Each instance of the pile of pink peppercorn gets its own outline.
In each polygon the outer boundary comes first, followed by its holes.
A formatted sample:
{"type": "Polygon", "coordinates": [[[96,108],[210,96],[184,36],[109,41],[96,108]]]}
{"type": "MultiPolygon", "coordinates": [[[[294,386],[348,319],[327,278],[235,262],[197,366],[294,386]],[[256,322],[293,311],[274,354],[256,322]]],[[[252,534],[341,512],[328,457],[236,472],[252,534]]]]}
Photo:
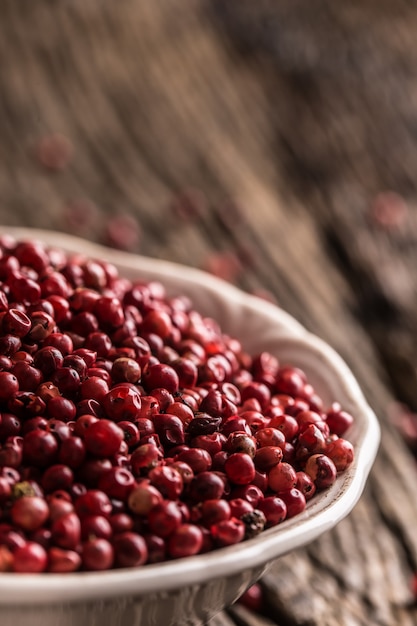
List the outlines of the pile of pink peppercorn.
{"type": "Polygon", "coordinates": [[[0,237],[0,572],[74,572],[138,566],[194,555],[241,542],[303,511],[314,492],[328,488],[353,460],[353,447],[343,436],[354,420],[337,402],[326,408],[302,370],[280,363],[271,353],[246,354],[239,340],[224,333],[215,320],[201,316],[185,296],[168,297],[160,282],[132,282],[120,276],[112,264],[78,255],[69,255],[35,241],[17,241],[7,236],[0,237]]]}

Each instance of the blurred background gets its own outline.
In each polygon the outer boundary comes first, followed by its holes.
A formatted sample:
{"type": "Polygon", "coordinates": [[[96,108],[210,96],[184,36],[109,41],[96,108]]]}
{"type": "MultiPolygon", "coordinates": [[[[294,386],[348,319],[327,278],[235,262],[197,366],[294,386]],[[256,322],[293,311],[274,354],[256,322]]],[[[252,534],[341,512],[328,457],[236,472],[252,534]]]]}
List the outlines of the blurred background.
{"type": "MultiPolygon", "coordinates": [[[[364,507],[332,537],[337,545],[351,526],[373,542],[371,527],[380,529],[391,559],[382,563],[382,547],[353,546],[344,571],[334,576],[341,553],[334,549],[323,563],[323,541],[277,568],[294,584],[289,590],[279,572],[264,581],[269,603],[268,614],[275,624],[411,624],[409,580],[417,564],[417,541],[412,530],[417,509],[414,457],[416,449],[417,245],[416,183],[417,163],[417,8],[405,0],[353,0],[349,3],[296,0],[117,0],[2,0],[0,14],[0,223],[63,231],[127,251],[172,260],[205,269],[282,306],[334,346],[349,363],[384,425],[382,452],[364,507]],[[321,591],[322,605],[307,594],[301,605],[294,592],[319,570],[336,597],[350,597],[342,621],[332,612],[321,591]],[[371,555],[379,567],[378,581],[372,568],[363,573],[358,564],[371,555]],[[390,500],[389,490],[408,503],[407,511],[390,500]],[[400,468],[392,466],[389,449],[401,457],[400,468]]],[[[237,608],[221,623],[268,624],[237,608]]]]}

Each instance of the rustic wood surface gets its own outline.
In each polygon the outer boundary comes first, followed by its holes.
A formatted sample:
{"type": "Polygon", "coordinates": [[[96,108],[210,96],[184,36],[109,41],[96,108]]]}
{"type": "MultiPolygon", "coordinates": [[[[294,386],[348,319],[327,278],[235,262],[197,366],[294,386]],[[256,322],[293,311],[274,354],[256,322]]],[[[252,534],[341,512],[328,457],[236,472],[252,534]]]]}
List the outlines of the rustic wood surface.
{"type": "Polygon", "coordinates": [[[144,0],[3,0],[0,6],[0,220],[3,224],[34,226],[70,231],[102,242],[112,237],[116,217],[139,225],[141,233],[128,244],[132,250],[216,271],[250,292],[265,292],[339,351],[353,369],[382,424],[382,445],[364,496],[346,520],[310,546],[278,560],[262,581],[266,598],[265,615],[258,615],[237,604],[213,619],[210,626],[408,626],[417,623],[417,613],[410,582],[417,565],[417,499],[415,458],[391,418],[396,402],[417,411],[417,276],[417,217],[416,208],[417,120],[416,7],[400,0],[338,2],[297,0],[160,0],[151,3],[144,0]]]}

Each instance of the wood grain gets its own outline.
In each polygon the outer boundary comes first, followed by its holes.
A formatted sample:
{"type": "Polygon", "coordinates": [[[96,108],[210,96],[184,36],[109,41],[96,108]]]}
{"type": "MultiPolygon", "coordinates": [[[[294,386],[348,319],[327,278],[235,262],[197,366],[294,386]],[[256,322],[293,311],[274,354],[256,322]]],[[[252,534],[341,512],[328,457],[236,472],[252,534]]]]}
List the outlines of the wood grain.
{"type": "Polygon", "coordinates": [[[262,581],[267,597],[266,615],[256,617],[238,605],[212,619],[211,626],[354,626],[358,625],[407,626],[417,622],[417,613],[411,597],[410,577],[417,568],[415,461],[389,418],[390,406],[398,399],[416,409],[416,256],[415,165],[417,161],[415,9],[411,3],[399,1],[338,3],[241,0],[227,3],[186,0],[133,1],[82,0],[3,0],[0,7],[0,222],[68,231],[68,215],[75,203],[92,202],[97,208],[92,221],[77,225],[79,234],[102,242],[108,220],[119,213],[133,215],[142,229],[138,252],[206,268],[214,254],[233,253],[240,264],[234,280],[247,291],[267,290],[283,307],[336,348],[352,368],[383,425],[382,446],[365,494],[350,516],[314,544],[279,560],[262,581]],[[375,193],[388,190],[399,192],[407,201],[405,218],[390,230],[375,222],[370,211],[375,193]],[[60,170],[47,169],[39,160],[39,142],[57,134],[65,137],[74,153],[60,170]],[[184,190],[198,198],[198,211],[190,220],[180,219],[173,207],[184,190]]]}

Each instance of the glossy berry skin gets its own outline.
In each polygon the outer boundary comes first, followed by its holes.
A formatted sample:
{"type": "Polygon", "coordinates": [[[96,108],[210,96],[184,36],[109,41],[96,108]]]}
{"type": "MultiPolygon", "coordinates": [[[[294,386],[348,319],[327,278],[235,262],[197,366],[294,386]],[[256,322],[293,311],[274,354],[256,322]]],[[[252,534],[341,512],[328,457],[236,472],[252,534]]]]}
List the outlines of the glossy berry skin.
{"type": "Polygon", "coordinates": [[[221,477],[213,472],[205,471],[207,472],[201,472],[193,478],[188,488],[187,494],[192,502],[203,502],[207,500],[215,500],[219,499],[223,496],[225,488],[225,484],[221,477]]]}
{"type": "Polygon", "coordinates": [[[119,449],[121,444],[124,439],[124,432],[115,423],[109,420],[102,419],[93,423],[85,432],[84,441],[87,451],[95,456],[102,457],[106,457],[114,455],[119,449]]]}
{"type": "Polygon", "coordinates": [[[198,526],[191,524],[181,524],[170,536],[168,542],[168,553],[173,558],[180,558],[194,555],[199,553],[203,544],[203,534],[198,526]]]}
{"type": "Polygon", "coordinates": [[[271,418],[269,426],[282,432],[287,442],[291,442],[297,434],[299,429],[298,424],[295,418],[288,414],[280,414],[271,418]]]}
{"type": "Polygon", "coordinates": [[[43,525],[49,517],[49,509],[47,503],[43,498],[34,496],[22,496],[15,501],[11,509],[10,514],[13,523],[20,528],[26,531],[34,531],[43,525]]]}
{"type": "Polygon", "coordinates": [[[205,449],[199,448],[193,448],[191,449],[182,451],[176,456],[176,460],[181,461],[187,463],[191,468],[195,475],[196,474],[210,469],[212,465],[212,460],[210,455],[205,449]]]}
{"type": "Polygon", "coordinates": [[[79,389],[80,385],[80,377],[78,373],[74,368],[68,367],[58,367],[54,372],[51,377],[51,381],[57,386],[61,394],[68,396],[74,396],[79,389]]]}
{"type": "Polygon", "coordinates": [[[114,498],[125,501],[136,484],[133,474],[126,468],[116,466],[103,473],[98,480],[98,489],[107,494],[110,498],[114,498]]]}
{"type": "Polygon", "coordinates": [[[271,490],[275,492],[279,492],[284,491],[290,489],[295,486],[297,480],[296,471],[292,465],[286,462],[282,462],[274,466],[270,471],[268,475],[268,483],[271,490]]]}
{"type": "Polygon", "coordinates": [[[265,410],[269,405],[270,400],[271,396],[271,392],[267,385],[258,381],[253,381],[244,386],[241,392],[241,399],[243,402],[251,398],[255,398],[259,403],[261,407],[261,410],[265,410]]]}
{"type": "Polygon", "coordinates": [[[264,600],[264,596],[262,588],[259,583],[255,583],[239,598],[237,602],[248,609],[254,613],[261,613],[263,609],[264,600]]]}
{"type": "Polygon", "coordinates": [[[216,545],[222,547],[235,544],[240,542],[244,539],[245,533],[245,525],[242,521],[232,517],[230,519],[219,522],[211,527],[211,533],[216,545]]]}
{"type": "Polygon", "coordinates": [[[157,535],[150,533],[146,533],[144,536],[148,551],[148,563],[158,563],[166,560],[167,556],[166,544],[165,540],[157,535]]]}
{"type": "Polygon", "coordinates": [[[46,469],[41,478],[40,483],[44,493],[50,493],[60,491],[69,490],[73,483],[74,479],[74,473],[69,466],[62,464],[55,464],[46,469]]]}
{"type": "Polygon", "coordinates": [[[76,407],[73,401],[69,399],[62,396],[54,396],[47,401],[47,405],[46,410],[48,417],[53,418],[59,419],[65,422],[69,422],[75,419],[76,415],[76,407]]]}
{"type": "Polygon", "coordinates": [[[19,390],[19,383],[16,375],[11,372],[1,371],[0,374],[0,402],[7,402],[10,397],[19,390]]]}
{"type": "Polygon", "coordinates": [[[108,418],[115,421],[133,421],[140,416],[141,402],[141,398],[135,387],[130,385],[118,384],[111,389],[101,400],[103,408],[108,418]]]}
{"type": "Polygon", "coordinates": [[[177,529],[178,529],[182,521],[180,509],[174,501],[165,500],[155,506],[149,511],[148,518],[149,527],[152,533],[164,538],[169,536],[177,529]]]}
{"type": "Polygon", "coordinates": [[[230,517],[240,518],[246,513],[248,513],[254,510],[254,508],[251,503],[247,500],[243,498],[233,498],[228,501],[229,506],[230,510],[230,517]]]}
{"type": "Polygon", "coordinates": [[[297,443],[295,448],[295,452],[297,460],[302,460],[313,454],[319,453],[324,451],[326,447],[326,439],[319,427],[318,423],[311,423],[307,425],[300,431],[297,443]]]}
{"type": "Polygon", "coordinates": [[[13,556],[12,568],[14,572],[23,573],[36,573],[45,572],[47,565],[47,554],[44,548],[39,543],[29,541],[14,551],[13,556]]]}
{"type": "Polygon", "coordinates": [[[280,492],[279,496],[284,502],[286,506],[287,512],[287,518],[290,518],[294,516],[303,512],[306,506],[306,502],[305,498],[303,494],[298,488],[293,488],[286,491],[280,492]]]}
{"type": "Polygon", "coordinates": [[[131,517],[126,513],[115,513],[110,516],[109,521],[114,535],[124,532],[132,530],[134,523],[131,517]]]}
{"type": "Polygon", "coordinates": [[[17,361],[13,366],[10,373],[15,375],[18,381],[19,389],[23,391],[35,391],[41,383],[43,379],[42,372],[38,369],[34,367],[29,363],[24,361],[17,361]]]}
{"type": "Polygon", "coordinates": [[[112,526],[107,518],[103,516],[97,515],[93,515],[83,518],[81,525],[81,540],[88,540],[89,537],[93,536],[103,538],[109,540],[113,534],[113,530],[112,526]]]}
{"type": "Polygon", "coordinates": [[[77,548],[81,538],[81,525],[79,517],[73,512],[71,512],[56,518],[51,527],[52,542],[56,545],[62,548],[71,549],[77,548]]]}
{"type": "Polygon", "coordinates": [[[325,454],[332,460],[335,465],[337,471],[341,472],[347,469],[354,459],[354,449],[351,443],[345,439],[339,438],[326,445],[325,454]]]}
{"type": "MultiPolygon", "coordinates": [[[[221,521],[229,519],[232,515],[232,510],[228,501],[223,499],[208,499],[202,502],[200,510],[201,514],[201,522],[208,528],[221,521]]],[[[253,509],[249,506],[248,511],[242,511],[242,513],[249,512],[253,509]]],[[[234,514],[233,514],[234,517],[240,517],[234,514]]]]}
{"type": "Polygon", "coordinates": [[[51,464],[56,458],[58,451],[58,444],[53,434],[44,430],[39,429],[35,429],[25,435],[23,441],[23,459],[26,464],[44,467],[51,464]]]}
{"type": "Polygon", "coordinates": [[[84,462],[86,455],[86,449],[83,440],[79,437],[73,436],[61,443],[58,455],[59,462],[64,465],[73,470],[79,468],[84,462]]]}
{"type": "Polygon", "coordinates": [[[81,555],[83,567],[90,571],[97,571],[110,569],[112,567],[114,560],[114,550],[111,544],[108,540],[101,538],[91,538],[82,544],[82,553],[81,555]]]}
{"type": "Polygon", "coordinates": [[[48,571],[54,573],[68,573],[77,571],[80,567],[81,563],[81,557],[76,551],[64,549],[57,547],[51,547],[48,551],[48,571]]]}
{"type": "Polygon", "coordinates": [[[119,567],[137,567],[146,563],[148,556],[148,547],[143,537],[135,532],[127,531],[116,535],[112,543],[115,557],[115,564],[119,567]]]}
{"type": "Polygon", "coordinates": [[[272,446],[275,447],[275,446],[282,447],[285,442],[285,437],[282,431],[278,429],[270,427],[265,428],[260,430],[255,434],[255,437],[258,447],[272,446]]]}
{"type": "Polygon", "coordinates": [[[299,396],[307,382],[305,374],[301,369],[292,367],[281,367],[278,372],[275,384],[276,391],[283,394],[288,394],[292,396],[299,396]]]}
{"type": "Polygon", "coordinates": [[[47,500],[49,508],[49,521],[52,523],[57,519],[68,513],[72,513],[74,511],[74,507],[71,501],[60,497],[61,493],[58,495],[55,493],[47,496],[47,500]]]}
{"type": "Polygon", "coordinates": [[[37,368],[42,372],[44,376],[48,378],[59,368],[63,366],[64,357],[60,350],[53,346],[45,346],[37,351],[34,357],[34,363],[37,368]]]}
{"type": "Polygon", "coordinates": [[[149,391],[151,391],[157,388],[164,388],[171,393],[177,392],[179,387],[179,378],[175,369],[168,365],[161,363],[151,366],[143,371],[142,379],[143,383],[149,391]]]}
{"type": "Polygon", "coordinates": [[[270,471],[273,467],[277,465],[281,462],[283,457],[283,453],[281,448],[277,446],[265,446],[257,449],[255,456],[254,461],[256,469],[261,472],[266,472],[270,471]]]}
{"type": "Polygon", "coordinates": [[[8,437],[13,436],[19,435],[21,431],[21,420],[16,416],[12,414],[3,412],[1,415],[0,426],[0,441],[5,441],[8,437]]]}
{"type": "Polygon", "coordinates": [[[287,508],[286,504],[284,500],[278,496],[268,496],[263,499],[258,503],[257,508],[264,513],[266,520],[266,528],[271,527],[276,525],[282,522],[287,516],[287,508]]]}
{"type": "Polygon", "coordinates": [[[316,492],[316,487],[314,482],[312,478],[307,474],[303,471],[297,471],[297,477],[296,488],[300,490],[303,494],[307,502],[313,497],[316,492]]]}
{"type": "Polygon", "coordinates": [[[225,472],[230,481],[239,485],[246,485],[252,482],[255,476],[255,465],[251,457],[245,453],[234,453],[225,461],[225,472]]]}
{"type": "Polygon", "coordinates": [[[178,470],[171,466],[164,465],[160,465],[150,470],[148,477],[151,484],[166,498],[173,500],[178,500],[183,490],[183,479],[181,474],[178,470]]]}
{"type": "Polygon", "coordinates": [[[102,491],[96,489],[87,490],[87,491],[75,500],[75,510],[80,519],[92,515],[100,515],[108,517],[112,514],[112,505],[108,496],[102,491]]]}
{"type": "Polygon", "coordinates": [[[329,411],[327,412],[326,421],[331,431],[337,435],[341,438],[352,425],[354,421],[354,419],[352,415],[346,411],[342,410],[341,406],[338,403],[334,403],[329,411]]]}

